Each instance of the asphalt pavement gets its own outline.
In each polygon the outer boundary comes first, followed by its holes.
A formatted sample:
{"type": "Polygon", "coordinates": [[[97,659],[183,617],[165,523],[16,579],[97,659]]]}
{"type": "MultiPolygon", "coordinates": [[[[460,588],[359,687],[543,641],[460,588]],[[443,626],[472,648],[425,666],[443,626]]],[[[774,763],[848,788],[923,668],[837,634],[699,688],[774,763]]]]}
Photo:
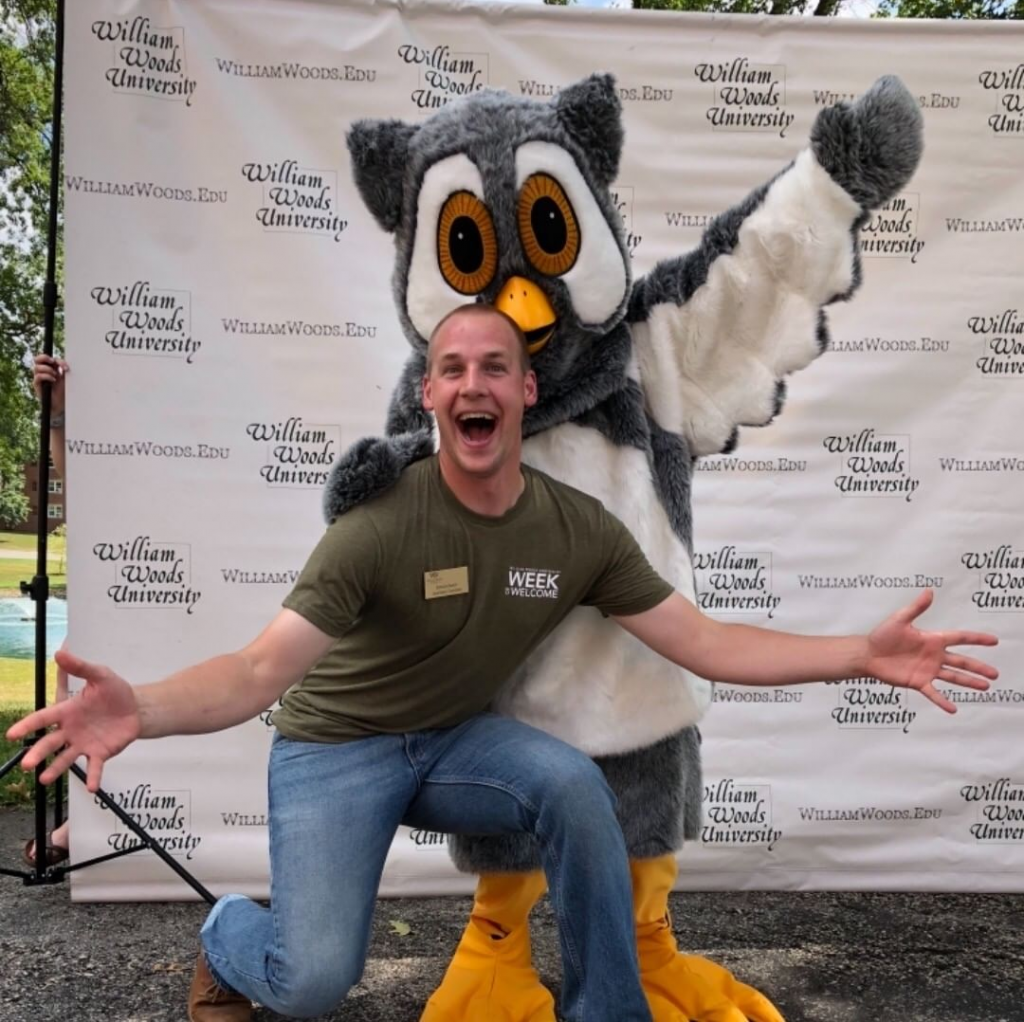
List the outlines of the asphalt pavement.
{"type": "MultiPolygon", "coordinates": [[[[673,923],[680,946],[718,961],[772,998],[789,1022],[1024,1022],[1024,895],[994,895],[736,892],[673,895],[673,923]]],[[[16,879],[0,877],[0,1022],[182,1022],[205,904],[175,903],[71,904],[67,884],[29,888],[16,879]]],[[[344,1003],[320,1022],[417,1022],[425,1000],[440,979],[464,925],[471,901],[465,898],[387,899],[379,903],[368,964],[363,980],[344,1003]],[[404,922],[410,932],[401,936],[390,923],[404,922]]],[[[561,970],[553,914],[545,901],[533,914],[535,959],[543,979],[557,993],[561,970]]],[[[31,815],[25,810],[0,811],[0,866],[19,868],[21,845],[33,829],[31,815]]],[[[271,1022],[281,1017],[261,1009],[254,1016],[257,1022],[271,1022]]]]}

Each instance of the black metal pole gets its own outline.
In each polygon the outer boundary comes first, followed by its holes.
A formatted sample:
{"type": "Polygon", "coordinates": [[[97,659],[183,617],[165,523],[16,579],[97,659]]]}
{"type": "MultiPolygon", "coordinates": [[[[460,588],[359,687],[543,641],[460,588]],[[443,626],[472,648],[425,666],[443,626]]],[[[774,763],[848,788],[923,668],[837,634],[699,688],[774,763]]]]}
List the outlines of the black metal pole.
{"type": "MultiPolygon", "coordinates": [[[[177,862],[127,813],[101,789],[97,789],[95,795],[107,809],[111,811],[139,838],[142,845],[155,853],[158,857],[207,902],[212,905],[217,900],[208,890],[177,862]]],[[[85,773],[77,764],[73,764],[69,769],[85,784],[87,779],[85,773]]]]}
{"type": "MultiPolygon", "coordinates": [[[[38,467],[37,534],[37,563],[35,576],[29,585],[22,583],[22,591],[28,593],[35,604],[35,709],[42,709],[46,706],[47,624],[46,606],[49,596],[49,582],[47,567],[51,385],[41,387],[41,408],[40,451],[38,467]]],[[[53,351],[55,317],[58,298],[56,276],[61,148],[64,29],[64,0],[57,0],[55,31],[55,61],[53,91],[47,260],[43,294],[44,314],[44,351],[49,357],[53,351]]],[[[40,763],[36,771],[35,808],[35,872],[37,880],[41,880],[47,869],[47,789],[40,784],[39,777],[45,764],[40,763]]]]}
{"type": "MultiPolygon", "coordinates": [[[[53,353],[56,311],[59,298],[56,276],[58,242],[62,129],[64,28],[65,1],[57,0],[54,58],[55,62],[52,117],[47,267],[44,288],[44,350],[49,356],[53,353]]],[[[49,584],[47,559],[49,487],[50,410],[48,406],[42,414],[41,463],[39,535],[41,539],[38,555],[37,575],[43,576],[45,596],[37,597],[36,644],[36,705],[46,705],[47,614],[46,603],[49,597],[49,584]],[[46,517],[42,513],[42,501],[45,493],[46,517]]],[[[46,791],[37,801],[36,828],[36,873],[46,866],[46,791]]],[[[62,814],[62,807],[55,801],[54,814],[55,822],[62,814]]],[[[63,793],[59,787],[55,793],[55,800],[62,799],[63,793]]],[[[37,770],[36,779],[37,789],[39,785],[37,770]]]]}

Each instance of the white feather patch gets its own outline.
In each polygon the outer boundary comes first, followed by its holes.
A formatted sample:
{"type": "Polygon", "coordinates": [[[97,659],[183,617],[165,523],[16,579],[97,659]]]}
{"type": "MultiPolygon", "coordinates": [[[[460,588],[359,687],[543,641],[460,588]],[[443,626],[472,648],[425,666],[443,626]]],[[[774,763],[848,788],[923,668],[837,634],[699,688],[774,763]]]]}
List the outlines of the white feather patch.
{"type": "MultiPolygon", "coordinates": [[[[646,747],[698,721],[710,705],[712,686],[657,655],[594,608],[580,606],[541,645],[503,691],[497,703],[499,710],[547,731],[592,755],[609,755],[646,747]]],[[[646,452],[613,444],[594,430],[569,423],[552,428],[524,443],[524,461],[598,499],[629,528],[655,569],[689,599],[694,600],[693,569],[686,549],[673,532],[665,510],[656,493],[646,452]]]]}
{"type": "Polygon", "coordinates": [[[448,197],[459,191],[468,191],[484,202],[484,190],[481,175],[475,164],[465,154],[456,154],[437,162],[426,171],[417,200],[417,218],[406,292],[406,305],[409,319],[421,337],[428,338],[439,321],[450,312],[474,298],[458,292],[447,283],[439,267],[437,248],[437,226],[441,210],[448,197]]]}
{"type": "Polygon", "coordinates": [[[604,214],[570,154],[560,146],[545,142],[527,142],[516,151],[516,168],[517,190],[534,173],[545,172],[559,182],[573,207],[581,235],[579,254],[573,267],[561,277],[570,292],[574,312],[585,326],[595,326],[606,322],[617,310],[625,295],[627,284],[627,274],[622,254],[604,214]]]}
{"type": "Polygon", "coordinates": [[[850,230],[861,208],[819,165],[810,150],[803,151],[792,168],[773,183],[761,205],[742,223],[734,251],[713,261],[706,281],[685,304],[663,303],[651,309],[648,320],[631,328],[645,392],[652,416],[666,429],[684,435],[696,455],[720,452],[737,425],[765,423],[772,415],[777,380],[811,362],[818,354],[817,325],[820,306],[853,284],[854,240],[850,230]]]}

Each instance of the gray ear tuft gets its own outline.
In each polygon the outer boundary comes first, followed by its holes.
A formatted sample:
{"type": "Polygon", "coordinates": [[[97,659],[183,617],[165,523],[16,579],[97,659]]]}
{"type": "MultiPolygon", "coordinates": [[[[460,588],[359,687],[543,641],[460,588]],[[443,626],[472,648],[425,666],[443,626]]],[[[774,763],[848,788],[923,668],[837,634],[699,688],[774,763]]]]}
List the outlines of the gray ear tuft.
{"type": "Polygon", "coordinates": [[[366,205],[379,224],[389,233],[394,231],[400,222],[402,209],[403,179],[407,163],[409,140],[417,128],[398,120],[362,120],[355,123],[348,132],[346,139],[352,159],[355,182],[366,205]]]}
{"type": "Polygon", "coordinates": [[[621,114],[621,107],[613,74],[594,74],[562,90],[554,101],[559,120],[564,128],[585,152],[590,167],[601,186],[606,187],[613,182],[617,174],[624,136],[621,114]]]}

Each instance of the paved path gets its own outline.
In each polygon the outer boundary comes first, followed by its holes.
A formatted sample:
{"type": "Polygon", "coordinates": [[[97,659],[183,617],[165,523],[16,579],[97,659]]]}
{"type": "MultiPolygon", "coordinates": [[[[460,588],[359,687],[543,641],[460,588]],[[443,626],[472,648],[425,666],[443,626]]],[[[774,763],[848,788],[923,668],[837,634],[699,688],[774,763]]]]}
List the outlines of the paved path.
{"type": "MultiPolygon", "coordinates": [[[[715,958],[773,997],[789,1022],[1022,1022],[1024,1018],[1024,896],[896,895],[739,892],[673,896],[673,921],[680,944],[715,958]]],[[[0,1022],[181,1022],[205,906],[196,904],[71,904],[67,884],[35,888],[0,876],[0,1022]]],[[[439,979],[465,922],[468,900],[435,898],[380,901],[366,975],[345,1004],[320,1022],[417,1022],[423,1003],[439,979]],[[409,936],[395,936],[387,922],[398,919],[410,925],[409,936]]],[[[553,915],[545,902],[535,913],[533,927],[536,962],[547,984],[556,988],[560,971],[553,915]]],[[[22,841],[33,830],[28,812],[0,810],[0,858],[5,866],[15,867],[22,841]]],[[[276,1022],[280,1017],[262,1010],[255,1013],[256,1022],[276,1022]]]]}

